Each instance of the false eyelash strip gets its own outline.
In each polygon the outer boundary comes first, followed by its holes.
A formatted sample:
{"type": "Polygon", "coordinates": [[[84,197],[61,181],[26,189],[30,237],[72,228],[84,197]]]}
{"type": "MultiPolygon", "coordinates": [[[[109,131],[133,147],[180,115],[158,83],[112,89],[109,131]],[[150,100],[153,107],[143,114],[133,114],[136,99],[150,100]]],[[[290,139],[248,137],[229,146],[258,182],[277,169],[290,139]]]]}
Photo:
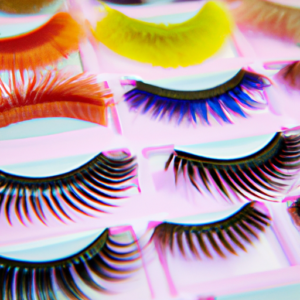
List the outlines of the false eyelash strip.
{"type": "Polygon", "coordinates": [[[30,299],[56,300],[60,299],[56,292],[57,288],[69,299],[87,300],[90,299],[82,290],[78,283],[80,281],[89,288],[98,292],[107,293],[111,292],[105,286],[105,282],[117,282],[128,278],[141,267],[140,262],[140,255],[134,243],[121,243],[109,234],[107,228],[93,243],[80,252],[70,257],[58,260],[45,262],[31,262],[12,259],[0,256],[0,283],[2,287],[0,291],[0,299],[5,300],[32,300],[30,299]]]}
{"type": "Polygon", "coordinates": [[[297,172],[300,167],[300,135],[286,136],[282,133],[278,133],[267,146],[256,153],[239,159],[229,160],[214,159],[193,155],[189,153],[175,150],[170,156],[164,170],[168,169],[172,161],[175,175],[175,182],[177,183],[178,176],[182,172],[186,174],[193,186],[201,193],[206,190],[212,194],[212,186],[217,186],[219,193],[227,199],[232,201],[232,192],[238,199],[245,198],[250,201],[252,196],[257,199],[275,201],[279,194],[283,192],[287,186],[283,181],[294,178],[290,172],[297,172]]]}
{"type": "Polygon", "coordinates": [[[255,110],[266,106],[256,100],[255,93],[259,93],[262,96],[263,89],[271,85],[261,75],[242,70],[236,76],[223,84],[211,89],[190,92],[170,90],[143,83],[144,82],[130,80],[129,84],[136,87],[123,95],[131,110],[137,110],[143,114],[148,113],[154,119],[160,119],[167,118],[169,121],[173,119],[179,124],[185,119],[191,122],[211,125],[209,119],[209,113],[219,122],[232,123],[228,115],[233,115],[246,118],[247,116],[245,109],[255,110]]]}
{"type": "Polygon", "coordinates": [[[219,51],[226,41],[230,34],[232,29],[231,19],[226,9],[222,4],[212,1],[207,1],[196,15],[183,23],[169,24],[159,23],[161,24],[149,23],[144,21],[133,19],[110,7],[102,3],[106,15],[98,22],[94,32],[95,37],[108,48],[118,54],[141,63],[146,63],[165,68],[170,68],[185,67],[199,64],[219,51]]]}
{"type": "MultiPolygon", "coordinates": [[[[281,3],[276,3],[271,1],[257,0],[242,0],[237,7],[231,10],[232,15],[238,25],[240,25],[245,29],[249,29],[254,32],[264,33],[265,35],[276,37],[286,42],[291,42],[296,44],[300,42],[300,10],[298,7],[288,6],[285,0],[281,3]]],[[[224,0],[227,2],[232,2],[232,0],[224,0]]]]}
{"type": "Polygon", "coordinates": [[[59,12],[53,16],[50,20],[35,30],[17,36],[4,38],[0,38],[0,62],[1,70],[24,70],[29,69],[33,70],[39,68],[55,63],[61,59],[66,58],[73,52],[78,50],[80,41],[84,35],[83,29],[81,27],[71,16],[71,15],[65,12],[59,12]]]}
{"type": "Polygon", "coordinates": [[[118,206],[115,200],[125,199],[127,191],[137,187],[133,180],[137,175],[137,165],[135,162],[136,158],[126,154],[121,158],[113,158],[101,153],[81,167],[67,173],[55,176],[40,178],[23,177],[10,174],[0,171],[0,207],[4,210],[7,219],[11,225],[11,214],[14,212],[21,223],[25,225],[25,218],[32,223],[31,214],[31,210],[39,220],[45,224],[47,223],[46,211],[51,212],[54,217],[64,223],[64,219],[73,220],[69,213],[66,211],[65,207],[77,213],[89,216],[93,216],[92,212],[98,212],[105,213],[107,208],[118,206]],[[114,204],[109,203],[113,200],[114,204]]]}
{"type": "Polygon", "coordinates": [[[26,5],[24,5],[24,1],[22,0],[1,0],[0,7],[0,11],[3,11],[8,13],[19,14],[24,14],[37,13],[41,11],[44,7],[48,7],[54,3],[58,1],[56,0],[26,0],[26,5]]]}
{"type": "Polygon", "coordinates": [[[157,226],[151,238],[157,241],[159,246],[163,249],[169,248],[173,253],[175,243],[179,249],[181,254],[186,257],[188,248],[195,258],[199,259],[203,256],[214,258],[209,248],[213,249],[216,254],[224,258],[230,253],[237,256],[236,248],[247,251],[245,244],[252,244],[254,239],[259,239],[259,232],[263,232],[266,227],[270,225],[271,218],[260,210],[255,201],[245,205],[236,213],[229,217],[219,221],[211,223],[196,225],[198,224],[189,225],[185,225],[165,222],[157,226]]]}
{"type": "Polygon", "coordinates": [[[295,225],[295,226],[299,231],[300,225],[300,198],[298,198],[290,207],[289,206],[287,210],[292,220],[295,225]]]}
{"type": "Polygon", "coordinates": [[[290,64],[289,64],[281,69],[276,75],[277,79],[278,77],[282,83],[293,89],[300,89],[300,61],[296,61],[290,64]]]}
{"type": "Polygon", "coordinates": [[[22,72],[19,74],[22,80],[18,80],[17,72],[13,72],[9,74],[8,85],[0,78],[0,127],[4,127],[15,123],[38,118],[57,117],[63,117],[74,118],[99,124],[107,127],[107,102],[112,99],[112,94],[109,89],[105,88],[103,83],[97,83],[97,75],[90,75],[83,73],[71,77],[59,71],[46,71],[43,75],[36,72],[22,72]]]}

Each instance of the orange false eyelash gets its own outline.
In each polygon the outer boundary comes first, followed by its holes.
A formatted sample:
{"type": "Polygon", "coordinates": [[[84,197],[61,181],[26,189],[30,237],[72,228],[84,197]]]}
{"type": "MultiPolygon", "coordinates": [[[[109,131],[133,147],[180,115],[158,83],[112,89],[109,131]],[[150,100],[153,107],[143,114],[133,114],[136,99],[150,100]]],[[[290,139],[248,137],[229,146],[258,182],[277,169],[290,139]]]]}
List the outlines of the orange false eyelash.
{"type": "Polygon", "coordinates": [[[21,70],[28,69],[34,69],[52,64],[64,57],[67,58],[69,54],[77,50],[78,50],[80,40],[84,35],[82,28],[68,13],[60,12],[55,15],[47,22],[40,27],[27,33],[17,36],[0,39],[0,65],[2,70],[13,70],[17,69],[21,70]]]}
{"type": "Polygon", "coordinates": [[[43,75],[38,75],[35,71],[31,77],[27,72],[29,78],[21,83],[17,81],[15,72],[12,72],[8,86],[0,78],[0,127],[4,127],[14,123],[20,122],[37,118],[58,117],[74,118],[107,126],[107,117],[106,102],[113,97],[109,89],[104,88],[102,84],[97,83],[97,79],[96,75],[91,75],[81,74],[71,77],[59,72],[48,71],[43,75]]]}

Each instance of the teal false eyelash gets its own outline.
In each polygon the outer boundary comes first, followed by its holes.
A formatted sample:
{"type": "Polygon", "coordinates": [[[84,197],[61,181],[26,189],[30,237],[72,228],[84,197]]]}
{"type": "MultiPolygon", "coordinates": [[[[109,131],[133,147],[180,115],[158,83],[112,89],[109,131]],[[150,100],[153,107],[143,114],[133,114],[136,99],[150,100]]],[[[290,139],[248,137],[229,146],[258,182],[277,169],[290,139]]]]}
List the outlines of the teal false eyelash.
{"type": "Polygon", "coordinates": [[[237,256],[237,248],[247,252],[245,244],[252,244],[254,239],[259,239],[259,233],[264,231],[266,227],[270,225],[271,219],[268,215],[262,212],[257,206],[256,202],[252,202],[245,205],[236,213],[222,220],[213,223],[187,225],[164,222],[156,227],[152,236],[152,240],[156,240],[159,246],[164,250],[168,248],[173,252],[175,245],[179,248],[181,254],[186,257],[188,249],[195,258],[200,259],[202,255],[213,259],[213,256],[209,249],[208,244],[213,249],[216,254],[224,258],[230,253],[237,256]]]}
{"type": "Polygon", "coordinates": [[[69,299],[86,300],[90,299],[78,284],[79,280],[89,288],[102,293],[108,293],[113,292],[105,288],[105,282],[114,282],[123,280],[128,278],[142,266],[139,261],[140,255],[134,242],[130,243],[120,243],[114,236],[110,235],[107,228],[93,243],[78,253],[66,258],[52,261],[42,262],[32,262],[6,258],[0,255],[0,283],[2,287],[0,291],[0,300],[30,300],[34,299],[45,300],[59,300],[60,298],[57,294],[57,288],[69,299]]]}
{"type": "Polygon", "coordinates": [[[236,76],[223,84],[210,89],[197,91],[178,91],[166,89],[143,83],[142,81],[128,80],[129,84],[136,87],[123,95],[131,110],[137,110],[143,114],[149,113],[153,119],[161,119],[165,118],[169,120],[175,119],[179,125],[185,118],[189,122],[206,124],[211,125],[209,119],[209,113],[219,122],[232,123],[230,119],[229,115],[233,115],[246,118],[247,116],[246,109],[254,110],[264,108],[266,104],[260,102],[255,99],[254,92],[262,93],[265,88],[270,86],[270,82],[266,82],[266,79],[260,75],[243,70],[241,70],[236,76]]]}
{"type": "Polygon", "coordinates": [[[99,212],[106,213],[106,208],[117,206],[117,200],[126,198],[125,192],[137,186],[131,180],[137,176],[137,165],[135,162],[136,158],[122,152],[120,157],[112,157],[105,154],[101,153],[82,166],[72,171],[60,175],[41,178],[34,178],[17,176],[0,171],[0,208],[4,209],[7,220],[11,224],[11,214],[13,209],[21,224],[25,224],[25,218],[32,222],[30,210],[37,216],[39,220],[45,224],[47,223],[47,219],[45,215],[46,210],[51,212],[55,218],[63,222],[65,218],[72,221],[72,218],[65,208],[67,207],[77,213],[92,216],[92,212],[99,212]],[[112,199],[114,204],[109,203],[112,199]]]}
{"type": "Polygon", "coordinates": [[[195,155],[185,152],[176,150],[170,156],[165,166],[166,171],[172,162],[175,175],[175,182],[177,182],[178,177],[181,172],[186,174],[193,186],[201,193],[205,190],[212,194],[212,186],[217,187],[219,193],[227,199],[232,201],[232,193],[239,199],[244,198],[251,201],[251,197],[258,199],[274,201],[278,196],[287,186],[283,180],[294,178],[290,171],[297,171],[300,167],[300,135],[287,136],[282,133],[277,133],[267,146],[254,154],[242,158],[226,160],[224,159],[213,159],[195,155]]]}

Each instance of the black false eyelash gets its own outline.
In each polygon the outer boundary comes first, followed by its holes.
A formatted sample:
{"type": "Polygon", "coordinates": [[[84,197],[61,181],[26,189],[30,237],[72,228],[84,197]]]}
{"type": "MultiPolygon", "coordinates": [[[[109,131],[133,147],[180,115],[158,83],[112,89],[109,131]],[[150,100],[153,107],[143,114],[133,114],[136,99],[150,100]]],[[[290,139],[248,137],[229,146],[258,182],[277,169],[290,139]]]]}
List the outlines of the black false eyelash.
{"type": "Polygon", "coordinates": [[[259,237],[258,233],[264,231],[266,227],[270,225],[270,217],[258,209],[255,202],[252,202],[245,205],[235,214],[225,219],[216,222],[198,225],[186,225],[170,223],[165,222],[157,226],[151,238],[157,241],[159,246],[163,249],[169,248],[172,252],[173,250],[175,242],[184,258],[187,255],[186,248],[188,248],[195,258],[201,259],[201,255],[213,258],[212,254],[209,250],[208,245],[210,245],[218,255],[224,258],[226,257],[226,251],[237,256],[236,247],[246,252],[245,243],[252,244],[253,239],[258,239],[259,237]]]}
{"type": "Polygon", "coordinates": [[[73,220],[69,213],[65,210],[64,205],[75,212],[90,216],[92,216],[91,212],[101,212],[106,213],[105,208],[110,207],[115,207],[117,204],[111,204],[107,201],[123,199],[127,197],[123,193],[137,185],[129,182],[137,176],[137,165],[135,162],[135,158],[125,153],[120,157],[116,158],[101,153],[82,166],[70,172],[56,176],[41,178],[34,178],[17,176],[0,171],[0,206],[5,212],[6,217],[11,225],[11,210],[14,209],[16,215],[20,222],[25,225],[25,218],[31,222],[30,206],[34,214],[46,225],[47,219],[45,215],[46,210],[50,211],[60,222],[65,222],[64,219],[73,220]]]}
{"type": "Polygon", "coordinates": [[[140,256],[136,246],[135,248],[133,243],[120,243],[114,237],[110,235],[107,228],[92,244],[80,252],[68,258],[46,262],[32,262],[10,259],[0,256],[0,283],[2,287],[0,291],[0,299],[5,300],[30,300],[34,299],[45,300],[58,300],[60,299],[56,292],[57,288],[69,299],[87,300],[90,299],[81,289],[77,283],[80,281],[90,288],[98,292],[111,293],[105,286],[105,282],[113,282],[123,280],[129,278],[133,272],[137,271],[141,266],[139,262],[140,256]],[[100,279],[102,283],[97,282],[96,279],[100,279]]]}
{"type": "Polygon", "coordinates": [[[294,175],[289,173],[300,168],[300,135],[286,136],[282,133],[277,133],[267,146],[254,154],[242,158],[230,160],[213,159],[195,155],[181,151],[176,150],[170,156],[166,164],[165,169],[167,170],[172,161],[174,161],[174,166],[175,180],[177,183],[178,175],[182,172],[186,174],[193,186],[201,193],[206,190],[212,194],[212,186],[217,186],[219,193],[227,199],[233,201],[231,192],[241,200],[241,197],[249,200],[249,195],[258,199],[274,201],[279,193],[283,192],[287,185],[282,182],[286,179],[291,179],[294,175]]]}
{"type": "Polygon", "coordinates": [[[232,123],[228,115],[232,114],[241,117],[247,117],[245,109],[258,109],[266,106],[255,99],[252,92],[258,92],[262,93],[264,88],[271,85],[261,75],[249,72],[242,69],[237,75],[225,83],[214,88],[198,91],[190,91],[192,92],[170,90],[143,83],[140,81],[130,81],[130,84],[135,85],[135,88],[124,95],[126,101],[131,109],[138,110],[143,114],[147,113],[151,114],[154,119],[162,119],[166,116],[169,120],[174,119],[180,124],[185,118],[190,122],[207,124],[210,125],[209,117],[209,113],[219,122],[232,123]]]}

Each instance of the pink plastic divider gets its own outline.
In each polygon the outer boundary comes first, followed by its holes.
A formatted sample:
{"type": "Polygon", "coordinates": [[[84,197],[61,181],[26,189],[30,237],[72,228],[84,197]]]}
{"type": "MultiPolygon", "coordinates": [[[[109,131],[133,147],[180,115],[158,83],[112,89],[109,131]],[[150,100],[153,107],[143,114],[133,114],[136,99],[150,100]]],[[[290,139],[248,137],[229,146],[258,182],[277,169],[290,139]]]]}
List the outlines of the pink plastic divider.
{"type": "Polygon", "coordinates": [[[218,297],[219,296],[232,295],[236,294],[249,292],[278,287],[300,283],[300,266],[292,266],[294,267],[289,267],[271,271],[248,274],[240,276],[228,278],[225,279],[199,283],[195,285],[188,286],[182,289],[182,292],[193,294],[213,294],[218,297]]]}
{"type": "Polygon", "coordinates": [[[163,268],[168,284],[171,296],[176,297],[178,294],[177,290],[174,283],[170,272],[168,266],[167,261],[165,255],[162,250],[159,244],[154,239],[155,246],[159,259],[160,262],[163,268]]]}
{"type": "Polygon", "coordinates": [[[155,297],[154,291],[152,285],[147,269],[147,265],[145,259],[143,255],[143,252],[139,243],[139,241],[134,230],[133,230],[132,226],[122,226],[120,227],[116,227],[112,228],[111,227],[109,231],[113,234],[119,234],[123,232],[128,231],[130,232],[137,246],[142,262],[143,267],[147,280],[152,298],[154,299],[155,297]]]}

